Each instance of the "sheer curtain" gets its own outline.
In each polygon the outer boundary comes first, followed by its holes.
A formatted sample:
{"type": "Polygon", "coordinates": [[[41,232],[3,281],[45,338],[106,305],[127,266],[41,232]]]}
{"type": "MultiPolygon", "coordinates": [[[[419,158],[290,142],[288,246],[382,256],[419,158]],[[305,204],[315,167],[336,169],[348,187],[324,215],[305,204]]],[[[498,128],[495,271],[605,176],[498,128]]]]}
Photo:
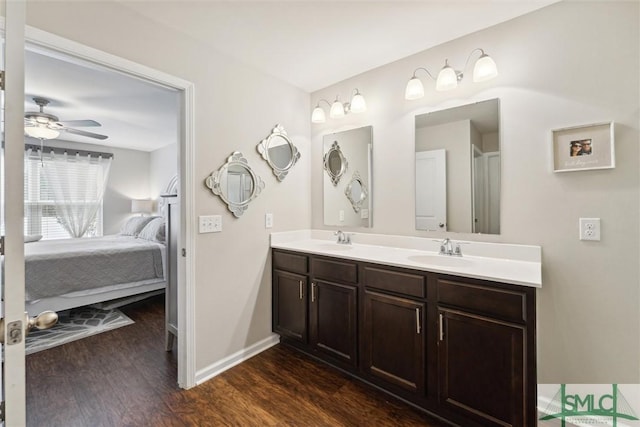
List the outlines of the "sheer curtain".
{"type": "Polygon", "coordinates": [[[43,158],[42,165],[45,181],[41,184],[46,186],[53,197],[58,221],[71,237],[79,238],[88,234],[95,234],[96,216],[101,206],[110,170],[112,159],[93,155],[89,153],[56,153],[51,151],[43,158]]]}

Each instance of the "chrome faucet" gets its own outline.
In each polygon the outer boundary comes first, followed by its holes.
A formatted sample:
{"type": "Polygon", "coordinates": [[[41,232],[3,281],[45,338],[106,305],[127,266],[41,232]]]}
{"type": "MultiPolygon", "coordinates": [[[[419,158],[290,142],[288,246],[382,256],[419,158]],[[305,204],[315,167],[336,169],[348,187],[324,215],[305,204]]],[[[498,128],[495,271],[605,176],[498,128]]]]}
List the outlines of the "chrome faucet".
{"type": "Polygon", "coordinates": [[[454,249],[454,243],[449,238],[445,238],[440,244],[440,250],[439,255],[458,256],[462,256],[461,248],[459,243],[455,245],[454,249]]]}
{"type": "Polygon", "coordinates": [[[340,230],[339,230],[334,233],[337,237],[337,243],[340,244],[351,244],[351,238],[350,234],[347,234],[340,230]]]}

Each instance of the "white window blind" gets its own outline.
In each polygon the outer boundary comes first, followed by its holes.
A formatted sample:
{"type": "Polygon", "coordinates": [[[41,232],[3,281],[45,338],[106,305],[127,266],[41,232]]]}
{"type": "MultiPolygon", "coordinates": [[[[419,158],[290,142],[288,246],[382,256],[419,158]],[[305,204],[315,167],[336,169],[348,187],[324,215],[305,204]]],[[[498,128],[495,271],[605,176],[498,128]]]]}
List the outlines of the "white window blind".
{"type": "Polygon", "coordinates": [[[63,224],[60,218],[67,211],[80,208],[90,204],[98,204],[97,214],[90,222],[86,233],[81,237],[93,237],[102,235],[103,206],[102,197],[109,171],[97,162],[82,160],[74,161],[74,156],[58,156],[45,152],[41,159],[39,150],[28,149],[25,153],[24,190],[25,212],[24,229],[25,235],[41,234],[44,239],[61,239],[74,237],[63,224]],[[65,179],[58,179],[51,183],[51,171],[44,170],[48,168],[64,168],[65,179]],[[63,186],[54,190],[52,185],[63,186]]]}

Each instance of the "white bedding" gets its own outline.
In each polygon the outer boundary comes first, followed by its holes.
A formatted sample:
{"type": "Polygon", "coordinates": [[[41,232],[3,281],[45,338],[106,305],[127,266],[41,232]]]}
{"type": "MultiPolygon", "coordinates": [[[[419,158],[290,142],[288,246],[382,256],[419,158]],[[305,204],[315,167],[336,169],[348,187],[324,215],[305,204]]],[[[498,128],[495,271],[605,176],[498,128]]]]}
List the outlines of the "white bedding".
{"type": "Polygon", "coordinates": [[[111,235],[105,237],[40,241],[25,244],[25,288],[27,302],[76,292],[93,292],[99,288],[115,286],[133,282],[155,281],[164,280],[163,256],[164,248],[163,244],[129,236],[111,235]]]}

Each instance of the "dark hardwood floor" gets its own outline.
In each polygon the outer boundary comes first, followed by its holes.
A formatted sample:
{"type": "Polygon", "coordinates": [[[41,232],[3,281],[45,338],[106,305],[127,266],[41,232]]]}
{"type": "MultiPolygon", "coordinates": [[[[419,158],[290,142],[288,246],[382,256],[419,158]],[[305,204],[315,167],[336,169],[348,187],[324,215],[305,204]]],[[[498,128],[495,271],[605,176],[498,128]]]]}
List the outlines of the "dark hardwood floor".
{"type": "Polygon", "coordinates": [[[27,356],[27,421],[29,426],[92,426],[313,426],[405,426],[416,425],[441,427],[445,425],[407,405],[316,361],[280,345],[274,347],[206,382],[189,390],[177,388],[175,352],[164,352],[164,317],[163,296],[158,296],[120,309],[134,320],[134,324],[27,356]]]}

